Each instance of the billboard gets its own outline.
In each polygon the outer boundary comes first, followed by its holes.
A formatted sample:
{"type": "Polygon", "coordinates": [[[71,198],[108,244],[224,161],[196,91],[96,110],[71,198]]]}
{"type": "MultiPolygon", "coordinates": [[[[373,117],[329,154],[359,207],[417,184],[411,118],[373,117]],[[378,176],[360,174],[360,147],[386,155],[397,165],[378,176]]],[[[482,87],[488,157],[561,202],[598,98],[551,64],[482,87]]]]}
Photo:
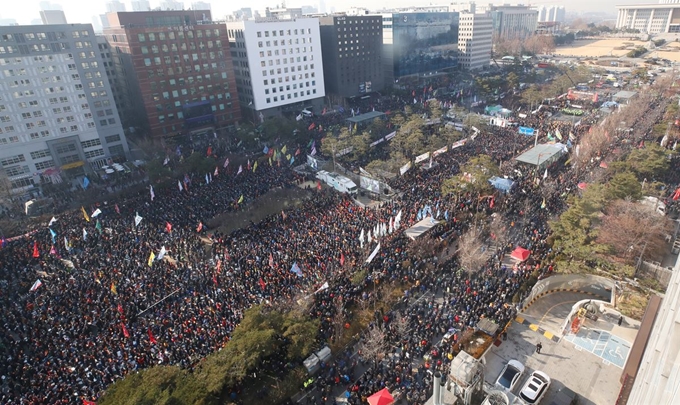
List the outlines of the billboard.
{"type": "Polygon", "coordinates": [[[363,176],[360,176],[360,187],[367,190],[375,193],[379,193],[380,189],[380,184],[378,180],[365,176],[361,175],[363,176]]]}
{"type": "Polygon", "coordinates": [[[309,155],[307,155],[307,165],[311,168],[316,171],[320,169],[318,169],[319,164],[319,160],[309,155]]]}
{"type": "Polygon", "coordinates": [[[416,157],[414,162],[416,163],[416,164],[429,158],[430,156],[430,152],[426,152],[428,153],[425,153],[416,157]]]}
{"type": "Polygon", "coordinates": [[[519,129],[519,134],[522,134],[528,136],[533,136],[535,132],[536,131],[532,128],[528,127],[524,127],[520,126],[519,129]]]}

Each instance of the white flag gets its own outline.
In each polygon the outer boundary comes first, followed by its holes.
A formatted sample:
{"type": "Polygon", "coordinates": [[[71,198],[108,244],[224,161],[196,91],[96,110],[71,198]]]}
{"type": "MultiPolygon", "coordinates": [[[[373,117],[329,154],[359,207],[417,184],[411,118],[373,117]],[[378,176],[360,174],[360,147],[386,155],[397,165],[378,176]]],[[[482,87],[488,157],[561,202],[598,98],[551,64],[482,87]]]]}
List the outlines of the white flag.
{"type": "Polygon", "coordinates": [[[394,230],[394,218],[390,218],[389,226],[388,231],[389,234],[392,234],[394,230]]]}
{"type": "Polygon", "coordinates": [[[42,284],[41,280],[39,279],[37,279],[34,283],[30,289],[30,292],[33,292],[37,290],[42,284]]]}
{"type": "Polygon", "coordinates": [[[150,195],[151,201],[153,201],[155,197],[155,193],[154,192],[152,184],[150,187],[150,195]]]}
{"type": "Polygon", "coordinates": [[[321,287],[314,292],[314,294],[315,294],[329,288],[329,286],[328,282],[325,282],[321,287]]]}
{"type": "Polygon", "coordinates": [[[164,246],[162,246],[162,247],[158,255],[157,255],[155,260],[159,261],[162,260],[164,256],[167,252],[164,246]]]}
{"type": "Polygon", "coordinates": [[[371,233],[371,231],[370,228],[367,234],[367,240],[369,244],[372,243],[372,238],[373,240],[371,233]]]}
{"type": "Polygon", "coordinates": [[[212,174],[210,172],[209,175],[209,179],[211,183],[213,180],[212,174]]]}
{"type": "Polygon", "coordinates": [[[544,180],[547,178],[548,174],[547,168],[546,167],[543,177],[544,180]]]}
{"type": "Polygon", "coordinates": [[[135,223],[135,226],[138,226],[142,220],[143,219],[137,212],[134,219],[135,223]]]}
{"type": "Polygon", "coordinates": [[[69,248],[68,241],[67,237],[65,235],[64,237],[64,241],[65,249],[70,250],[69,248]]]}
{"type": "Polygon", "coordinates": [[[243,171],[242,166],[243,165],[240,165],[238,170],[237,175],[241,173],[243,171]]]}
{"type": "Polygon", "coordinates": [[[368,258],[367,257],[366,263],[371,263],[371,262],[375,257],[380,249],[381,245],[379,242],[378,244],[374,250],[368,258]]]}
{"type": "Polygon", "coordinates": [[[206,184],[209,184],[210,181],[209,180],[208,174],[206,172],[205,176],[205,180],[206,184]]]}
{"type": "Polygon", "coordinates": [[[55,217],[51,217],[53,218],[49,221],[48,227],[51,227],[53,223],[57,222],[57,219],[55,217]]]}
{"type": "Polygon", "coordinates": [[[91,217],[95,218],[96,217],[102,213],[100,209],[96,209],[91,215],[91,217]]]}
{"type": "Polygon", "coordinates": [[[224,163],[223,168],[225,168],[226,169],[229,164],[229,158],[227,158],[224,163]]]}
{"type": "Polygon", "coordinates": [[[83,239],[85,242],[87,235],[87,233],[85,228],[83,228],[83,239]]]}
{"type": "Polygon", "coordinates": [[[183,188],[180,180],[178,180],[178,187],[180,192],[183,191],[183,188]]]}
{"type": "Polygon", "coordinates": [[[362,229],[358,239],[359,239],[360,244],[361,248],[363,248],[364,240],[364,230],[362,229]]]}

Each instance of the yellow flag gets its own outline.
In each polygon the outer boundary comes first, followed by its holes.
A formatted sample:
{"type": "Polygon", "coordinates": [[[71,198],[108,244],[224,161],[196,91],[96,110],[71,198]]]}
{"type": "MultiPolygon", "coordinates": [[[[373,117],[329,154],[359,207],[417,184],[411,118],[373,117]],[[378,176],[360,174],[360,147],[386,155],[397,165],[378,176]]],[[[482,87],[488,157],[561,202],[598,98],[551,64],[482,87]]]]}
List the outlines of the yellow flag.
{"type": "Polygon", "coordinates": [[[281,153],[284,154],[285,154],[287,149],[287,145],[283,145],[285,146],[281,149],[281,153]]]}
{"type": "Polygon", "coordinates": [[[112,282],[111,284],[110,291],[115,295],[117,295],[117,291],[115,283],[112,282]]]}
{"type": "Polygon", "coordinates": [[[152,250],[152,252],[150,254],[148,261],[148,266],[151,267],[156,256],[155,255],[152,250]]]}
{"type": "Polygon", "coordinates": [[[255,170],[256,170],[258,166],[258,162],[256,160],[253,167],[253,172],[255,172],[255,170]]]}
{"type": "Polygon", "coordinates": [[[238,204],[241,204],[243,202],[244,198],[244,197],[242,194],[238,201],[238,204]]]}
{"type": "Polygon", "coordinates": [[[273,166],[272,159],[270,156],[269,159],[270,166],[273,166]]]}
{"type": "Polygon", "coordinates": [[[286,154],[286,159],[290,161],[291,157],[291,156],[289,153],[287,156],[286,154]]]}
{"type": "Polygon", "coordinates": [[[87,222],[90,222],[90,218],[85,210],[83,206],[81,206],[81,210],[83,214],[84,218],[87,222]]]}

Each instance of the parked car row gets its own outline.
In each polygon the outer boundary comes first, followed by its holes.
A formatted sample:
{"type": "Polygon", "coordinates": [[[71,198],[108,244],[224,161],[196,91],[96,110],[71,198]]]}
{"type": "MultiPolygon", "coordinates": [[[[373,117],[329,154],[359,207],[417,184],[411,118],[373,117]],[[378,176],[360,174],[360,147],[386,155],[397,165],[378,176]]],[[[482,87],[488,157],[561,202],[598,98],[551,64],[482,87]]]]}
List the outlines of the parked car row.
{"type": "MultiPolygon", "coordinates": [[[[541,371],[537,370],[531,373],[517,395],[522,401],[528,405],[534,405],[539,404],[544,397],[550,386],[551,380],[547,374],[541,371]]],[[[517,360],[509,360],[496,380],[495,384],[495,388],[512,393],[518,385],[525,371],[525,366],[517,360]]]]}

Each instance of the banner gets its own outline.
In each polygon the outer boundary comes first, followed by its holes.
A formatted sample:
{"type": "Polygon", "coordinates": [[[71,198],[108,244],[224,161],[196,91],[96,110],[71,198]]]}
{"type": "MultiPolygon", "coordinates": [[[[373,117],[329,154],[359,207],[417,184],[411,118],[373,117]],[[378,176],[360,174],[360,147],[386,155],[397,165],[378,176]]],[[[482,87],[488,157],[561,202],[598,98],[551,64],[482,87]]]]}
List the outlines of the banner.
{"type": "Polygon", "coordinates": [[[535,130],[532,128],[528,127],[524,127],[520,126],[519,129],[518,133],[521,134],[528,136],[532,136],[535,134],[535,130]]]}
{"type": "Polygon", "coordinates": [[[465,139],[463,139],[456,142],[451,146],[451,150],[458,148],[462,146],[467,142],[467,138],[465,139]]]}
{"type": "Polygon", "coordinates": [[[429,158],[430,156],[430,152],[426,152],[428,153],[425,153],[416,157],[414,163],[416,163],[416,164],[429,158]]]}
{"type": "Polygon", "coordinates": [[[371,262],[375,257],[380,249],[381,246],[379,242],[378,244],[374,250],[368,258],[367,257],[366,263],[371,263],[371,262]]]}
{"type": "Polygon", "coordinates": [[[432,156],[435,157],[439,155],[447,152],[448,150],[448,146],[445,146],[437,150],[435,150],[432,154],[432,156]]]}
{"type": "Polygon", "coordinates": [[[396,131],[393,131],[393,132],[389,134],[384,137],[385,141],[389,141],[390,140],[396,136],[396,131]]]}
{"type": "Polygon", "coordinates": [[[380,184],[378,180],[365,176],[361,175],[360,178],[360,187],[367,190],[375,193],[379,193],[380,188],[380,184]]]}
{"type": "Polygon", "coordinates": [[[412,167],[412,163],[410,161],[405,164],[405,165],[400,168],[400,175],[402,175],[402,176],[412,167]]]}
{"type": "Polygon", "coordinates": [[[315,158],[309,155],[307,155],[307,165],[314,170],[318,170],[318,159],[315,158]]]}
{"type": "Polygon", "coordinates": [[[384,140],[385,142],[385,138],[383,138],[385,137],[381,138],[369,144],[371,145],[368,146],[373,147],[383,142],[384,140]]]}
{"type": "Polygon", "coordinates": [[[346,148],[339,150],[341,151],[336,152],[336,157],[340,157],[350,153],[353,151],[353,147],[351,146],[346,148]]]}

